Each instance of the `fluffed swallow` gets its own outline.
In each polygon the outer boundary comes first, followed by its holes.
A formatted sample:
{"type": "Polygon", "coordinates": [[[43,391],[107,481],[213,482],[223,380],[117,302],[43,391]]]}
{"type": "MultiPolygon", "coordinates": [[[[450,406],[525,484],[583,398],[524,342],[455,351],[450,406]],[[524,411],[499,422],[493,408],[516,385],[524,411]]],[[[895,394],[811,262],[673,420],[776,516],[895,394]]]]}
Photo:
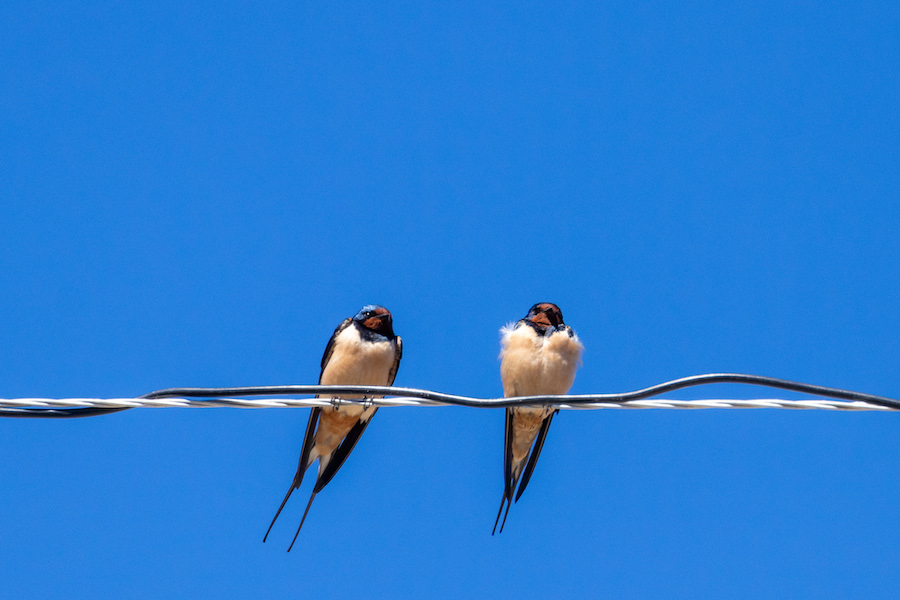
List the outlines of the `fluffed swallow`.
{"type": "MultiPolygon", "coordinates": [[[[365,305],[356,315],[341,322],[335,330],[327,345],[321,363],[319,385],[392,385],[396,376],[402,354],[402,339],[393,333],[391,312],[379,305],[365,305]]],[[[377,407],[353,405],[312,408],[307,426],[298,467],[292,483],[264,537],[264,542],[293,491],[300,487],[305,472],[315,460],[319,461],[316,482],[300,524],[288,550],[292,548],[316,495],[333,477],[354,447],[376,411],[377,407]]],[[[345,399],[361,399],[361,395],[344,395],[345,399]]]]}
{"type": "MultiPolygon", "coordinates": [[[[564,323],[560,309],[553,303],[538,303],[531,308],[525,318],[501,328],[501,376],[505,397],[566,394],[572,386],[584,347],[572,329],[564,323]]],[[[526,488],[538,459],[553,416],[559,410],[551,408],[512,407],[506,409],[504,469],[505,488],[492,535],[496,532],[505,503],[506,509],[500,529],[501,533],[513,499],[513,494],[521,475],[521,483],[515,496],[516,502],[526,488]]]]}

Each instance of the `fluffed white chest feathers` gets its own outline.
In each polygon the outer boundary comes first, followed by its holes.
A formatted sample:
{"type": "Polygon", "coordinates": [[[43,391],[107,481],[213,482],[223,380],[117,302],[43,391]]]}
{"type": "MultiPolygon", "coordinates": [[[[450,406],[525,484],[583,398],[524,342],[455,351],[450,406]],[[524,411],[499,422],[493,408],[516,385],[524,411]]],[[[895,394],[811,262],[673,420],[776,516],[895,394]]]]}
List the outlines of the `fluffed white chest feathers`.
{"type": "Polygon", "coordinates": [[[563,331],[553,331],[548,335],[541,335],[532,327],[521,321],[515,325],[506,326],[501,331],[501,376],[505,397],[520,396],[566,394],[574,383],[575,373],[580,363],[583,346],[577,336],[568,327],[563,331]]]}

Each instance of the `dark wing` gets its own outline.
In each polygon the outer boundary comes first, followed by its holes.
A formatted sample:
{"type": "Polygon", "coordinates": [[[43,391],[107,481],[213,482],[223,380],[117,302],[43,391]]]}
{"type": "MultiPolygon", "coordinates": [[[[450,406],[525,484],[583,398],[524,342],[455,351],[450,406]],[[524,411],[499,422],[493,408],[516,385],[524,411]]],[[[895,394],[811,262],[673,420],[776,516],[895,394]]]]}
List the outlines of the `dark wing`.
{"type": "MultiPolygon", "coordinates": [[[[512,475],[512,446],[513,424],[513,412],[512,408],[506,408],[505,432],[504,455],[504,489],[500,507],[496,518],[492,536],[496,532],[505,503],[508,513],[515,485],[512,475]]],[[[504,526],[506,519],[504,516],[504,526]]]]}
{"type": "Polygon", "coordinates": [[[264,542],[285,505],[294,490],[300,487],[305,472],[309,465],[309,456],[314,443],[314,435],[318,419],[321,412],[321,408],[312,408],[304,438],[303,445],[297,471],[290,487],[276,513],[264,537],[264,542]]]}
{"type": "Polygon", "coordinates": [[[389,373],[387,385],[392,386],[399,368],[399,364],[402,357],[402,339],[398,336],[394,337],[395,355],[395,359],[389,373]]]}
{"type": "Polygon", "coordinates": [[[315,442],[315,433],[317,422],[321,413],[321,408],[316,407],[311,410],[310,416],[304,438],[303,446],[298,466],[298,470],[295,476],[293,484],[294,489],[299,488],[302,482],[303,476],[310,463],[309,457],[315,442]]]}
{"type": "Polygon", "coordinates": [[[529,459],[522,476],[518,491],[515,497],[515,501],[518,501],[527,486],[540,454],[551,422],[553,417],[558,411],[557,409],[544,419],[533,447],[529,459]]]}
{"type": "MultiPolygon", "coordinates": [[[[290,487],[276,513],[264,537],[264,543],[270,531],[294,490],[300,488],[305,472],[309,466],[309,458],[315,442],[315,431],[322,409],[317,407],[312,409],[305,434],[297,471],[290,487]]],[[[321,362],[321,368],[318,383],[321,384],[323,372],[333,353],[335,338],[352,323],[352,318],[347,318],[336,327],[326,346],[321,362]]],[[[312,493],[306,508],[300,527],[305,519],[316,493],[318,489],[312,493]]],[[[299,527],[294,537],[294,542],[300,529],[299,527]]]]}
{"type": "Polygon", "coordinates": [[[318,383],[321,384],[321,380],[322,374],[332,355],[334,346],[334,343],[337,336],[352,323],[352,318],[347,318],[338,325],[327,343],[321,362],[320,378],[318,383]]]}
{"type": "Polygon", "coordinates": [[[377,412],[377,408],[372,411],[367,420],[359,420],[351,429],[340,444],[335,450],[323,471],[318,478],[314,489],[314,493],[318,493],[325,485],[327,485],[345,461],[348,456],[355,446],[370,421],[372,416],[377,412]]]}
{"type": "Polygon", "coordinates": [[[514,430],[514,412],[512,408],[506,408],[504,464],[504,483],[505,481],[504,493],[507,499],[511,499],[514,491],[516,482],[513,475],[513,471],[514,467],[513,462],[512,450],[514,430]]]}

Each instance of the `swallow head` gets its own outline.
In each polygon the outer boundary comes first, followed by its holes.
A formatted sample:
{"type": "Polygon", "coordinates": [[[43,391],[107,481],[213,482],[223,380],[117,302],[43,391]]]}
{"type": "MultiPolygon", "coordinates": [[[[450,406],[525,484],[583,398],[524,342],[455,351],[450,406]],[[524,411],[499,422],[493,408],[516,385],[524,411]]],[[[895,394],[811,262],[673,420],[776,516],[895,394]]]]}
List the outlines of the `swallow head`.
{"type": "Polygon", "coordinates": [[[392,316],[389,310],[382,306],[378,305],[366,305],[353,317],[353,321],[357,322],[360,326],[370,331],[390,338],[394,337],[392,326],[392,316]]]}
{"type": "Polygon", "coordinates": [[[538,303],[531,307],[524,320],[528,324],[538,332],[543,335],[559,330],[565,326],[562,313],[558,306],[552,303],[538,303]]]}

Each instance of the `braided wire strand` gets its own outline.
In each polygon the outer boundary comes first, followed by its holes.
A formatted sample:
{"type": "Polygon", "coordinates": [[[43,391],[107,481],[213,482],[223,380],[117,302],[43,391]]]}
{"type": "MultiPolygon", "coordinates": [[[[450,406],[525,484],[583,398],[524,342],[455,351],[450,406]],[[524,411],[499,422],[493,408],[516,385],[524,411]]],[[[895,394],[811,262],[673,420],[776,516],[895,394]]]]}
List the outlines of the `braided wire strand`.
{"type": "Polygon", "coordinates": [[[616,408],[639,409],[761,408],[840,410],[900,410],[900,400],[859,392],[756,375],[721,373],[712,373],[681,378],[630,392],[580,395],[554,395],[507,398],[474,398],[421,389],[383,386],[321,385],[295,385],[217,388],[171,388],[152,392],[136,398],[80,398],[52,399],[40,398],[0,399],[0,417],[67,418],[103,415],[139,407],[167,408],[206,407],[270,408],[325,406],[343,403],[382,406],[445,406],[449,405],[484,408],[495,408],[517,406],[550,406],[562,409],[603,409],[616,408]],[[804,400],[757,399],[750,400],[718,399],[691,400],[650,399],[661,394],[690,387],[724,383],[761,386],[808,394],[828,399],[804,400]],[[364,396],[364,400],[347,400],[339,397],[348,394],[364,396]],[[280,396],[319,395],[320,398],[280,398],[280,396]]]}

